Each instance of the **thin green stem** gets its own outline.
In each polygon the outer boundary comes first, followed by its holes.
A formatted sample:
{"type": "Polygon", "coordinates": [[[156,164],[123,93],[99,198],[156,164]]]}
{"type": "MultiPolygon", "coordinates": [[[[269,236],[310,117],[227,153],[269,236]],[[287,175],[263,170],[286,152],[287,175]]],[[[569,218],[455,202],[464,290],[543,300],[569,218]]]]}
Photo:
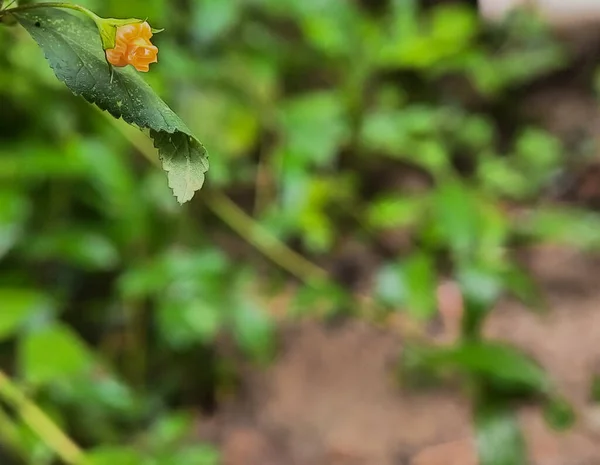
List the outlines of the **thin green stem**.
{"type": "Polygon", "coordinates": [[[221,192],[216,190],[208,190],[203,193],[203,198],[210,209],[230,227],[275,263],[305,282],[311,284],[326,281],[328,277],[325,271],[288,247],[239,208],[231,199],[221,192]]]}
{"type": "Polygon", "coordinates": [[[17,420],[10,417],[5,410],[6,409],[0,407],[0,443],[3,444],[6,449],[10,451],[11,455],[19,459],[19,463],[27,463],[29,460],[29,455],[28,451],[20,437],[18,429],[17,420]]]}
{"type": "Polygon", "coordinates": [[[0,370],[0,398],[14,409],[26,425],[51,449],[61,458],[63,462],[69,465],[90,465],[82,451],[48,416],[20,390],[4,372],[0,370]]]}
{"type": "Polygon", "coordinates": [[[88,9],[80,5],[62,2],[44,2],[46,3],[29,4],[7,9],[0,11],[0,17],[7,14],[15,13],[42,8],[61,8],[74,10],[85,14],[95,21],[100,19],[97,15],[88,9]]]}
{"type": "MultiPolygon", "coordinates": [[[[213,212],[217,216],[243,238],[279,266],[306,283],[315,284],[329,280],[327,272],[290,248],[243,211],[229,197],[217,190],[205,190],[202,194],[205,203],[213,212]]],[[[160,167],[160,162],[151,143],[144,137],[140,131],[128,125],[121,120],[117,120],[106,112],[101,112],[141,154],[145,156],[155,166],[160,167]]]]}

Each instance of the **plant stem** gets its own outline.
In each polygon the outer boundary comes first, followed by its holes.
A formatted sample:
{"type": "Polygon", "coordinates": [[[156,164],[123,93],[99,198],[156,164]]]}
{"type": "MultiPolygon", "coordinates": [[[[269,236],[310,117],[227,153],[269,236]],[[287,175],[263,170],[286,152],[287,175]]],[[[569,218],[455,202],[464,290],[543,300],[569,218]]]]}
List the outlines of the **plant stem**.
{"type": "Polygon", "coordinates": [[[327,275],[324,270],[289,248],[238,207],[231,199],[221,192],[216,190],[207,190],[201,195],[211,210],[235,231],[274,262],[308,284],[313,284],[327,280],[327,275]]]}
{"type": "Polygon", "coordinates": [[[80,448],[46,415],[36,404],[29,400],[4,372],[0,370],[0,398],[14,409],[28,427],[51,449],[60,457],[63,462],[69,465],[89,465],[89,462],[80,448]]]}
{"type": "Polygon", "coordinates": [[[15,459],[19,458],[19,463],[27,463],[29,460],[29,455],[28,451],[20,437],[16,420],[10,417],[4,409],[0,407],[0,441],[15,459]]]}
{"type": "MultiPolygon", "coordinates": [[[[213,212],[219,218],[264,255],[288,272],[308,284],[315,284],[325,282],[329,279],[327,272],[290,248],[248,215],[223,193],[215,189],[202,191],[202,196],[207,205],[213,212]]],[[[106,112],[101,112],[141,154],[145,156],[151,163],[160,168],[161,166],[152,145],[140,131],[128,125],[124,122],[116,119],[106,112]]]]}
{"type": "Polygon", "coordinates": [[[6,14],[15,13],[42,8],[58,8],[71,9],[85,14],[95,21],[100,18],[94,13],[88,9],[80,5],[62,2],[44,2],[46,3],[41,3],[18,6],[18,7],[6,9],[0,11],[0,17],[6,14]]]}

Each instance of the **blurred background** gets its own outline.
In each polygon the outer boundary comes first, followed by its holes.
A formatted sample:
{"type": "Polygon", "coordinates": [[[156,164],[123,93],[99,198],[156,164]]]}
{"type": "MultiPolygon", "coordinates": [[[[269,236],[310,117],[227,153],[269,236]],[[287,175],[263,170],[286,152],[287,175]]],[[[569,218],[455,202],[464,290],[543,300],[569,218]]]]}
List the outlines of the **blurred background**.
{"type": "Polygon", "coordinates": [[[148,137],[75,97],[54,76],[36,45],[21,27],[0,26],[0,464],[189,465],[450,465],[487,464],[578,465],[600,463],[600,384],[595,377],[600,371],[600,153],[597,148],[600,33],[573,20],[570,28],[554,28],[529,10],[504,11],[500,1],[362,0],[83,0],[79,3],[106,17],[141,17],[165,31],[152,39],[159,47],[159,63],[144,77],[208,148],[211,165],[205,186],[190,203],[180,207],[172,196],[148,137]]]}

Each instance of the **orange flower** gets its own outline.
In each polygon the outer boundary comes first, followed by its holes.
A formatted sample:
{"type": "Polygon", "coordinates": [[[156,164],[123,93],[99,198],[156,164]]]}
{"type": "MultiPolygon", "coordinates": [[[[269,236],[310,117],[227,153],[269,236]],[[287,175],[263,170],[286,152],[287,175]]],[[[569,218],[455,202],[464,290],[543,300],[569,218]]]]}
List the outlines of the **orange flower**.
{"type": "Polygon", "coordinates": [[[124,25],[117,28],[115,48],[106,50],[106,55],[108,62],[117,67],[123,67],[129,64],[133,65],[138,71],[144,72],[148,72],[150,63],[157,63],[158,48],[149,41],[153,34],[150,26],[147,22],[124,25]]]}

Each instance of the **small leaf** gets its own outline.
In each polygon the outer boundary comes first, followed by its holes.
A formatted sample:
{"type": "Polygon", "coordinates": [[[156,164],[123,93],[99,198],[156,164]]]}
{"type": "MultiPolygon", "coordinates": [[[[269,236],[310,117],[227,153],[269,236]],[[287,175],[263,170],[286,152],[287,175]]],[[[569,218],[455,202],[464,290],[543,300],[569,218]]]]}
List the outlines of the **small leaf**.
{"type": "Polygon", "coordinates": [[[399,306],[404,305],[406,300],[405,277],[403,268],[397,263],[392,263],[384,266],[377,272],[375,280],[375,294],[379,301],[390,306],[399,306]]]}
{"type": "Polygon", "coordinates": [[[220,309],[210,302],[198,298],[192,299],[184,299],[170,296],[158,307],[156,317],[159,330],[164,339],[173,347],[179,348],[188,347],[199,342],[205,343],[210,342],[215,338],[222,324],[222,318],[220,309]]]}
{"type": "Polygon", "coordinates": [[[50,301],[43,295],[34,290],[3,288],[0,292],[1,311],[0,312],[0,341],[14,334],[27,319],[34,314],[48,310],[51,306],[50,301]]]}
{"type": "Polygon", "coordinates": [[[141,465],[146,462],[142,454],[131,447],[119,446],[101,446],[88,453],[87,457],[92,465],[111,465],[115,464],[124,465],[141,465]]]}
{"type": "Polygon", "coordinates": [[[194,2],[189,5],[192,9],[191,15],[193,35],[203,42],[209,42],[225,35],[233,28],[241,16],[242,10],[241,2],[235,1],[230,1],[224,2],[220,0],[204,0],[199,2],[194,2]]]}
{"type": "Polygon", "coordinates": [[[514,412],[504,406],[486,405],[478,407],[475,414],[475,420],[477,444],[480,465],[523,465],[527,463],[525,447],[525,443],[514,412]]]}
{"type": "Polygon", "coordinates": [[[385,196],[375,200],[369,205],[368,212],[368,219],[371,226],[378,229],[395,228],[411,226],[418,222],[423,215],[424,209],[424,205],[423,198],[391,196],[385,196]]]}
{"type": "Polygon", "coordinates": [[[596,250],[600,248],[600,236],[598,232],[600,228],[600,216],[595,212],[572,208],[549,207],[545,208],[538,208],[516,226],[524,234],[539,242],[543,242],[574,246],[581,250],[596,250]]]}
{"type": "Polygon", "coordinates": [[[113,242],[106,237],[90,230],[80,229],[73,227],[69,229],[59,230],[37,235],[23,250],[23,255],[30,259],[37,260],[56,260],[91,270],[108,270],[114,268],[119,262],[119,252],[113,242]]]}
{"type": "Polygon", "coordinates": [[[460,267],[458,271],[458,277],[461,287],[462,292],[468,301],[475,302],[489,308],[494,304],[501,294],[502,288],[499,273],[495,270],[485,266],[473,263],[469,263],[460,267]]]}
{"type": "Polygon", "coordinates": [[[409,311],[416,317],[422,319],[426,319],[432,316],[436,309],[436,292],[435,271],[434,264],[430,257],[424,254],[415,254],[406,261],[404,265],[404,273],[407,298],[406,303],[409,311]]]}
{"type": "Polygon", "coordinates": [[[465,302],[465,311],[462,321],[462,326],[463,336],[468,337],[476,337],[480,334],[481,328],[485,318],[493,308],[503,289],[501,281],[497,271],[488,267],[473,263],[468,263],[459,267],[458,274],[458,278],[460,286],[465,302]]]}
{"type": "Polygon", "coordinates": [[[55,325],[40,330],[28,333],[20,342],[20,367],[23,375],[28,382],[37,385],[41,385],[56,381],[60,381],[66,378],[80,374],[91,365],[92,357],[81,340],[65,326],[55,325]]]}
{"type": "Polygon", "coordinates": [[[290,313],[295,316],[315,315],[332,316],[338,314],[341,310],[351,306],[352,298],[343,287],[334,282],[325,281],[303,286],[298,290],[291,304],[290,313]]]}
{"type": "Polygon", "coordinates": [[[18,192],[10,190],[0,190],[0,258],[10,251],[15,244],[21,240],[25,221],[29,215],[30,211],[30,206],[26,199],[18,192]]]}
{"type": "Polygon", "coordinates": [[[420,354],[420,364],[440,369],[445,368],[455,369],[473,377],[477,380],[484,381],[498,393],[508,394],[512,393],[522,395],[547,395],[551,390],[552,386],[549,378],[543,369],[532,360],[513,347],[501,343],[473,341],[474,342],[465,342],[455,347],[444,349],[430,349],[420,354]]]}
{"type": "Polygon", "coordinates": [[[168,455],[164,461],[165,465],[218,465],[221,461],[220,454],[216,448],[207,444],[194,444],[180,449],[168,455]]]}
{"type": "Polygon", "coordinates": [[[93,21],[86,17],[81,17],[53,8],[39,8],[31,11],[12,13],[40,46],[56,75],[74,93],[82,96],[89,102],[108,112],[116,118],[122,117],[128,123],[149,131],[168,175],[169,185],[180,203],[188,202],[204,183],[204,174],[208,169],[208,156],[204,147],[192,134],[189,128],[154,92],[132,67],[115,68],[112,78],[99,35],[93,21]]]}
{"type": "Polygon", "coordinates": [[[174,446],[188,435],[194,430],[194,417],[188,412],[173,413],[161,418],[154,424],[149,432],[149,435],[155,448],[164,449],[174,446]]]}
{"type": "Polygon", "coordinates": [[[233,318],[233,333],[240,347],[258,362],[268,361],[272,357],[275,345],[275,326],[270,316],[251,299],[239,301],[234,309],[233,318]]]}
{"type": "Polygon", "coordinates": [[[508,264],[501,273],[506,290],[534,310],[545,310],[545,302],[540,290],[532,277],[526,271],[521,269],[515,264],[508,264]]]}
{"type": "Polygon", "coordinates": [[[349,127],[340,96],[333,92],[315,92],[302,95],[288,101],[282,108],[279,115],[287,140],[287,145],[290,151],[302,160],[309,161],[321,166],[326,166],[333,161],[340,147],[349,138],[349,127]]]}
{"type": "Polygon", "coordinates": [[[193,136],[186,134],[187,128],[183,131],[179,130],[174,134],[163,131],[151,130],[150,134],[154,140],[155,146],[159,151],[164,169],[168,174],[170,187],[180,203],[190,201],[196,191],[200,190],[204,182],[204,174],[208,169],[208,159],[205,149],[193,136]]]}
{"type": "Polygon", "coordinates": [[[551,398],[545,406],[544,411],[544,417],[549,425],[556,430],[562,431],[572,426],[575,421],[576,416],[572,406],[562,398],[556,397],[555,398],[551,398]]]}
{"type": "Polygon", "coordinates": [[[412,345],[408,344],[404,349],[397,365],[397,375],[403,386],[416,391],[420,391],[438,388],[444,379],[443,374],[443,370],[439,370],[440,367],[428,363],[427,357],[428,347],[424,347],[417,345],[412,345]]]}
{"type": "Polygon", "coordinates": [[[478,236],[479,218],[474,203],[474,198],[464,185],[456,181],[448,181],[438,187],[435,194],[434,201],[436,220],[441,231],[452,251],[460,257],[473,252],[474,247],[478,236]]]}
{"type": "Polygon", "coordinates": [[[532,128],[526,128],[519,136],[515,144],[516,153],[521,169],[530,175],[530,182],[534,182],[547,177],[558,167],[561,157],[562,148],[560,140],[548,132],[532,128]]]}

